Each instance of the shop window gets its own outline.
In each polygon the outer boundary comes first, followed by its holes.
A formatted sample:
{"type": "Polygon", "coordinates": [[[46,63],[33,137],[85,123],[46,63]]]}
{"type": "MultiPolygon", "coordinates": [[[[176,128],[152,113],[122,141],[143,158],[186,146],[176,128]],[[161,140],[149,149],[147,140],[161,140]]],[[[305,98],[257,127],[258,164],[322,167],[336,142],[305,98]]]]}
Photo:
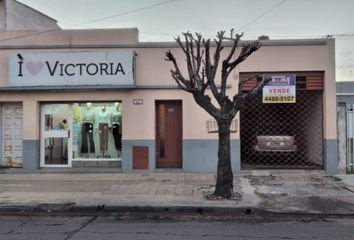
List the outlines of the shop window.
{"type": "Polygon", "coordinates": [[[121,140],[122,136],[122,110],[120,102],[96,103],[86,102],[88,103],[75,103],[72,107],[72,131],[73,159],[101,159],[120,158],[122,146],[121,140]]]}
{"type": "Polygon", "coordinates": [[[112,166],[112,162],[120,159],[121,155],[122,145],[121,141],[122,137],[122,111],[121,102],[92,102],[70,103],[65,103],[43,104],[42,109],[42,114],[41,157],[41,165],[45,167],[47,166],[62,167],[90,167],[96,165],[102,167],[112,166]]]}

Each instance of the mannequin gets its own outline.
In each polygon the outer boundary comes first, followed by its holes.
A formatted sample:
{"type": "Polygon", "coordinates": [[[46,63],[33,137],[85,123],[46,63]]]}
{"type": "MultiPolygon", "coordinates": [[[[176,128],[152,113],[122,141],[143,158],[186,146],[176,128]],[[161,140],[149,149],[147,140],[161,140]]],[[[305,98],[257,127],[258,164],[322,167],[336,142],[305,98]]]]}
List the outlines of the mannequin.
{"type": "Polygon", "coordinates": [[[116,102],[115,105],[115,107],[111,115],[112,132],[115,144],[115,149],[116,147],[118,157],[122,156],[121,155],[121,107],[120,103],[116,102]]]}
{"type": "Polygon", "coordinates": [[[95,154],[95,147],[93,137],[93,133],[95,121],[95,113],[93,109],[92,108],[92,103],[87,103],[86,106],[86,112],[84,113],[82,127],[82,132],[81,153],[95,154]]]}
{"type": "Polygon", "coordinates": [[[78,150],[80,134],[80,126],[81,116],[80,107],[78,103],[74,103],[72,107],[73,122],[72,127],[73,135],[72,133],[73,151],[73,156],[74,158],[78,157],[76,155],[78,150]]]}
{"type": "Polygon", "coordinates": [[[100,140],[100,149],[102,157],[105,158],[110,157],[109,155],[105,155],[108,149],[108,134],[110,126],[110,120],[109,113],[108,113],[106,105],[104,105],[101,110],[98,116],[98,125],[100,140]]]}
{"type": "Polygon", "coordinates": [[[72,107],[72,110],[73,122],[79,122],[81,118],[81,116],[80,107],[78,103],[74,103],[72,107]]]}

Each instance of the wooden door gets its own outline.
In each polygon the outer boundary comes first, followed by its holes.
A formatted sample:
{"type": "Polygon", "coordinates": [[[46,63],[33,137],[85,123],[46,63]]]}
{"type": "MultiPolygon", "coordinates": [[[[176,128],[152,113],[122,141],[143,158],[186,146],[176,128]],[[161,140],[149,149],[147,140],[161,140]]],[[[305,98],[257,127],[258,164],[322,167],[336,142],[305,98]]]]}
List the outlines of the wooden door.
{"type": "Polygon", "coordinates": [[[156,157],[157,155],[156,166],[158,168],[182,168],[182,101],[157,101],[156,104],[156,157]]]}

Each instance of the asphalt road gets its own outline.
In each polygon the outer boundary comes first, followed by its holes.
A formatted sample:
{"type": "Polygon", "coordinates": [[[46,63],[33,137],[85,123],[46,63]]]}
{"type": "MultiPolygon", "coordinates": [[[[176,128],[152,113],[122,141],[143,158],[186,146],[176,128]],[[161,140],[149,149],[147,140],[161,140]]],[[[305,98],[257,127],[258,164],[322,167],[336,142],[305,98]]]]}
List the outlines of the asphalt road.
{"type": "Polygon", "coordinates": [[[20,240],[18,239],[35,240],[48,239],[53,240],[77,240],[81,239],[85,240],[116,239],[168,240],[183,239],[191,240],[238,239],[252,240],[287,239],[312,239],[331,240],[354,239],[354,218],[307,219],[288,219],[285,221],[281,219],[266,220],[252,219],[240,219],[236,221],[211,221],[206,219],[197,221],[169,220],[123,220],[113,216],[0,216],[0,240],[20,240]]]}

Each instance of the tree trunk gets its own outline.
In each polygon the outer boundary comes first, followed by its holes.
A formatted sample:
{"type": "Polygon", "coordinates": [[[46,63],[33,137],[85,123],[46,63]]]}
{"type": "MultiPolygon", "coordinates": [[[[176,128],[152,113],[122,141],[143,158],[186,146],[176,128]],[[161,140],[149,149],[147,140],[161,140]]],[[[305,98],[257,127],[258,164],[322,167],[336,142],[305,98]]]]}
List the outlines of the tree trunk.
{"type": "Polygon", "coordinates": [[[231,165],[230,141],[230,122],[218,121],[219,134],[218,155],[217,179],[216,183],[216,187],[214,193],[215,196],[219,196],[227,199],[231,198],[233,191],[233,175],[231,165]]]}

